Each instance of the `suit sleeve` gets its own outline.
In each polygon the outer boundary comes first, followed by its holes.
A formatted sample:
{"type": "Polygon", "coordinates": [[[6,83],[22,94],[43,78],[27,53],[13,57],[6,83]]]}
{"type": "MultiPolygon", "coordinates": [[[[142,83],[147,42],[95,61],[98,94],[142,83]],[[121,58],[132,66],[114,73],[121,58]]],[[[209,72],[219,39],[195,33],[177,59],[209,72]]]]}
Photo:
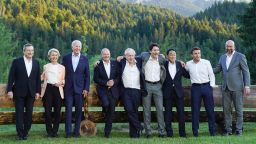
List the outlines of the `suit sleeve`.
{"type": "Polygon", "coordinates": [[[16,66],[15,63],[16,65],[16,60],[13,60],[10,70],[8,80],[7,88],[7,92],[13,91],[12,90],[12,89],[15,79],[15,70],[16,66]]]}
{"type": "Polygon", "coordinates": [[[106,86],[107,82],[107,80],[105,80],[101,79],[99,75],[100,75],[99,72],[99,66],[96,66],[94,69],[94,74],[93,79],[95,83],[103,86],[106,86]]]}
{"type": "Polygon", "coordinates": [[[120,72],[119,67],[120,67],[118,62],[116,61],[115,60],[116,68],[116,75],[117,75],[114,80],[114,84],[117,85],[119,84],[120,80],[120,72]]]}
{"type": "Polygon", "coordinates": [[[85,81],[84,90],[85,90],[89,91],[90,81],[90,76],[89,63],[87,58],[86,57],[86,62],[85,67],[86,65],[85,70],[85,81]]]}
{"type": "Polygon", "coordinates": [[[249,69],[247,63],[246,57],[243,55],[241,57],[240,64],[242,71],[243,78],[244,84],[244,85],[249,87],[250,85],[250,74],[249,69]]]}

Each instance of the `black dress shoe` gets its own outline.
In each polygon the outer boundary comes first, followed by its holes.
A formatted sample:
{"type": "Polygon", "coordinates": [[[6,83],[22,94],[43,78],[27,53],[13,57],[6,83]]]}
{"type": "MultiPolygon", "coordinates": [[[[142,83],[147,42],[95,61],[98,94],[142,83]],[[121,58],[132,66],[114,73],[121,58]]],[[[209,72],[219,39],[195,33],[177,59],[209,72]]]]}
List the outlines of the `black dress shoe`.
{"type": "Polygon", "coordinates": [[[221,135],[226,136],[232,135],[232,132],[225,132],[221,135]]]}
{"type": "Polygon", "coordinates": [[[75,134],[74,137],[76,138],[80,138],[82,136],[79,134],[75,134]]]}
{"type": "Polygon", "coordinates": [[[24,136],[23,139],[23,140],[27,140],[28,138],[28,136],[24,136]]]}
{"type": "Polygon", "coordinates": [[[104,137],[106,138],[109,138],[110,136],[110,134],[108,133],[104,133],[104,137]]]}
{"type": "Polygon", "coordinates": [[[194,138],[195,137],[198,137],[198,133],[193,133],[194,138]]]}
{"type": "Polygon", "coordinates": [[[236,131],[236,136],[242,136],[242,132],[238,131],[236,131]]]}
{"type": "Polygon", "coordinates": [[[167,137],[173,137],[173,133],[167,133],[167,137]]]}
{"type": "Polygon", "coordinates": [[[52,134],[52,137],[56,138],[57,136],[58,138],[58,134],[52,134]]]}
{"type": "Polygon", "coordinates": [[[148,134],[147,133],[146,138],[151,138],[151,136],[152,135],[148,134]]]}
{"type": "Polygon", "coordinates": [[[186,138],[187,137],[186,134],[183,134],[179,136],[182,138],[186,138]]]}
{"type": "Polygon", "coordinates": [[[71,135],[67,134],[66,136],[65,134],[65,138],[71,138],[71,135]]]}
{"type": "Polygon", "coordinates": [[[18,140],[23,140],[23,137],[18,136],[17,135],[15,139],[18,140]]]}
{"type": "Polygon", "coordinates": [[[166,136],[163,134],[159,134],[158,137],[160,138],[164,138],[166,136]]]}

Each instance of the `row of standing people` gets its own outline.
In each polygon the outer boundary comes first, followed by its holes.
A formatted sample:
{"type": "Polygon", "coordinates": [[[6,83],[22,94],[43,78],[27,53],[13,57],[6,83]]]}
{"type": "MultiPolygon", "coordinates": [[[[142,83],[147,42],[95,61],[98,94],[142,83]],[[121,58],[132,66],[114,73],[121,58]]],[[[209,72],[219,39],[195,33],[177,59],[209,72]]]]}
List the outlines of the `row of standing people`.
{"type": "MultiPolygon", "coordinates": [[[[111,130],[116,101],[121,94],[128,117],[130,137],[140,137],[143,127],[148,138],[152,134],[150,125],[151,119],[151,102],[152,96],[156,106],[159,137],[164,137],[166,131],[168,136],[173,136],[172,125],[172,107],[176,104],[179,122],[179,133],[181,137],[186,137],[183,95],[181,80],[181,76],[190,77],[192,84],[191,92],[192,120],[192,128],[194,136],[198,136],[199,122],[199,116],[201,100],[203,98],[208,116],[209,129],[211,136],[216,134],[214,115],[214,105],[212,95],[212,88],[215,84],[215,78],[209,61],[202,59],[200,54],[201,50],[198,48],[193,48],[191,52],[193,59],[187,63],[185,69],[176,58],[176,53],[174,49],[167,50],[168,61],[165,60],[163,56],[159,54],[159,46],[156,44],[151,44],[149,48],[149,52],[142,53],[139,57],[135,57],[135,50],[128,48],[125,52],[125,58],[119,62],[115,61],[110,61],[110,52],[107,48],[102,50],[102,60],[94,70],[94,80],[98,85],[97,89],[102,105],[106,123],[104,131],[105,137],[109,137],[111,130]],[[140,125],[138,109],[142,97],[144,126],[140,125]],[[162,110],[165,106],[165,112],[162,110]]],[[[24,56],[13,61],[10,72],[7,89],[9,98],[14,98],[15,102],[17,139],[22,140],[27,139],[29,129],[31,129],[33,105],[34,100],[42,96],[45,108],[46,124],[46,130],[49,137],[56,137],[58,131],[61,106],[61,101],[65,96],[66,113],[65,132],[68,139],[72,134],[72,126],[71,122],[72,116],[72,105],[75,104],[75,126],[73,134],[76,138],[80,136],[79,132],[82,113],[83,97],[88,96],[89,86],[89,68],[88,59],[80,53],[81,49],[81,42],[76,40],[72,42],[72,50],[73,52],[63,57],[62,65],[58,64],[58,59],[60,55],[58,49],[51,49],[48,53],[50,63],[44,66],[44,71],[41,77],[44,82],[41,92],[40,81],[40,72],[39,63],[33,58],[34,49],[31,44],[26,44],[23,48],[24,56]],[[54,106],[54,119],[52,122],[51,111],[54,106]]],[[[238,97],[243,97],[242,89],[245,87],[245,93],[249,95],[250,89],[249,90],[250,79],[249,72],[245,57],[240,53],[234,51],[234,41],[227,41],[226,46],[227,53],[221,57],[219,63],[214,71],[218,72],[222,71],[224,75],[223,96],[223,106],[224,110],[226,134],[230,136],[231,120],[231,103],[233,100],[237,114],[237,134],[242,134],[242,100],[238,101],[238,97]],[[230,63],[233,56],[234,70],[227,69],[226,64],[226,59],[230,63]],[[242,83],[234,84],[232,79],[235,76],[242,83]],[[241,71],[242,74],[238,75],[236,71],[241,71]],[[231,59],[225,58],[231,55],[231,59]],[[234,90],[239,92],[233,92],[234,90]]]]}
{"type": "Polygon", "coordinates": [[[71,43],[72,48],[72,52],[64,56],[62,61],[62,65],[57,62],[60,55],[59,51],[53,48],[49,50],[48,55],[49,61],[51,62],[43,66],[44,70],[41,76],[39,62],[33,58],[34,52],[34,48],[32,44],[25,44],[23,47],[23,57],[13,60],[8,78],[7,91],[8,98],[15,100],[16,128],[17,133],[16,140],[26,140],[28,137],[28,133],[31,128],[32,120],[33,104],[35,99],[42,98],[45,109],[45,120],[47,135],[49,137],[57,137],[58,133],[61,110],[62,99],[64,99],[66,111],[65,122],[65,137],[70,138],[71,136],[80,137],[80,126],[82,115],[82,109],[84,97],[88,95],[90,82],[89,66],[87,57],[80,53],[82,46],[81,41],[76,40],[71,43]],[[72,110],[73,104],[75,107],[75,120],[74,129],[72,133],[72,110]],[[54,108],[54,114],[52,118],[52,108],[54,108]],[[41,80],[44,81],[41,90],[41,80]]]}
{"type": "Polygon", "coordinates": [[[211,136],[216,136],[216,129],[214,108],[213,89],[215,86],[215,74],[222,72],[223,77],[222,94],[222,98],[225,128],[223,135],[232,135],[232,103],[234,104],[236,115],[236,121],[235,134],[241,137],[243,129],[243,94],[250,94],[250,75],[245,56],[235,50],[235,42],[229,39],[225,44],[226,51],[227,53],[221,56],[216,68],[212,68],[210,61],[201,58],[201,49],[197,47],[192,48],[191,52],[192,60],[188,61],[185,66],[181,61],[176,61],[176,50],[170,49],[166,52],[167,60],[160,54],[160,46],[152,43],[149,47],[149,52],[144,52],[137,57],[134,50],[129,48],[124,51],[125,58],[119,57],[117,61],[110,61],[110,52],[106,47],[101,51],[102,59],[94,70],[94,81],[98,84],[97,91],[103,106],[103,111],[105,114],[105,127],[104,131],[105,137],[109,137],[112,125],[112,120],[118,95],[118,90],[124,104],[124,107],[128,116],[129,128],[129,137],[136,138],[140,137],[142,130],[145,129],[146,138],[150,138],[152,134],[150,123],[151,123],[151,102],[153,98],[155,104],[157,117],[159,137],[164,137],[166,134],[169,138],[173,136],[172,122],[173,118],[172,111],[173,107],[176,106],[179,126],[179,133],[180,137],[186,137],[184,107],[184,98],[182,84],[182,77],[190,78],[191,82],[191,99],[192,121],[192,128],[193,136],[197,137],[199,134],[199,117],[202,99],[207,113],[209,132],[211,136]],[[142,99],[144,127],[140,124],[138,109],[142,99]]]}

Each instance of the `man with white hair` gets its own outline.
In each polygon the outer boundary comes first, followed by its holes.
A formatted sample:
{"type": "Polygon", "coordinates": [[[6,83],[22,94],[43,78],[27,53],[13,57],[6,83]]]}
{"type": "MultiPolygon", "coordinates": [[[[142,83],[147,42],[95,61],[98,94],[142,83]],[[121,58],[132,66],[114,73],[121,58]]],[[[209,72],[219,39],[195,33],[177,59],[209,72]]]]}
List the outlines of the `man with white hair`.
{"type": "Polygon", "coordinates": [[[139,114],[138,109],[141,102],[141,97],[147,95],[147,91],[145,89],[145,79],[144,75],[142,71],[142,61],[139,59],[135,59],[135,55],[136,55],[135,51],[131,48],[127,48],[124,53],[125,54],[125,58],[120,61],[121,69],[120,67],[121,73],[121,89],[121,94],[124,105],[125,110],[128,116],[129,126],[129,134],[131,138],[139,138],[143,129],[143,128],[139,120],[139,114]]]}
{"type": "Polygon", "coordinates": [[[75,126],[73,134],[74,134],[74,137],[80,137],[80,126],[82,115],[82,108],[85,96],[88,96],[90,82],[90,78],[89,65],[87,57],[81,54],[81,50],[82,46],[81,42],[78,40],[74,40],[72,43],[72,53],[66,54],[63,58],[62,63],[65,67],[65,79],[64,94],[66,109],[66,117],[65,128],[66,138],[70,138],[71,136],[72,124],[72,109],[73,103],[75,106],[75,126]]]}
{"type": "Polygon", "coordinates": [[[236,135],[240,136],[242,135],[243,127],[243,94],[248,95],[250,94],[250,74],[245,55],[242,54],[236,51],[235,50],[235,44],[233,40],[228,40],[225,45],[227,53],[221,56],[219,62],[214,70],[214,73],[217,73],[222,72],[223,79],[222,92],[222,98],[225,123],[225,131],[223,135],[227,136],[228,135],[232,135],[232,101],[233,103],[235,108],[236,114],[236,135]]]}
{"type": "Polygon", "coordinates": [[[100,100],[102,105],[102,110],[104,114],[105,124],[104,133],[105,138],[109,138],[111,132],[112,126],[112,122],[115,110],[115,106],[119,96],[118,86],[119,80],[119,67],[118,63],[114,60],[110,60],[111,56],[110,52],[108,48],[103,48],[101,52],[102,60],[100,60],[98,64],[95,66],[94,71],[94,81],[97,85],[96,89],[100,100]]]}

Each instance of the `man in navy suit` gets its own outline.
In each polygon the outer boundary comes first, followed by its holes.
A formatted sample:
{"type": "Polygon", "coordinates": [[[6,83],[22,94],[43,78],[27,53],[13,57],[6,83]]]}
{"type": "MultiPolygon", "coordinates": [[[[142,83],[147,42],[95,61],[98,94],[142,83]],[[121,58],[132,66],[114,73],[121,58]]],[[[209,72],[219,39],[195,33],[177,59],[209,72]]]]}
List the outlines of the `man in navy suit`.
{"type": "Polygon", "coordinates": [[[147,95],[147,91],[145,89],[145,79],[144,75],[142,71],[142,63],[141,59],[135,59],[135,51],[131,48],[127,48],[125,51],[125,58],[121,60],[120,64],[121,66],[121,82],[122,80],[121,92],[122,98],[124,105],[125,110],[128,116],[129,126],[129,134],[131,138],[139,138],[143,129],[143,128],[139,120],[139,114],[138,109],[141,102],[141,95],[145,96],[147,95]]]}
{"type": "Polygon", "coordinates": [[[119,95],[118,91],[119,75],[118,64],[115,60],[110,60],[110,53],[109,49],[105,48],[103,48],[101,52],[102,60],[100,60],[98,65],[94,68],[94,81],[97,85],[97,91],[99,98],[101,101],[103,111],[105,119],[105,123],[104,136],[107,138],[109,138],[111,132],[112,126],[112,122],[115,110],[116,101],[118,100],[119,95]]]}
{"type": "Polygon", "coordinates": [[[9,75],[7,89],[8,94],[7,94],[10,99],[14,99],[15,103],[16,125],[17,136],[16,137],[17,140],[26,140],[30,129],[32,124],[32,118],[33,106],[34,100],[39,98],[39,94],[41,89],[40,78],[40,69],[39,62],[33,58],[34,53],[34,49],[33,45],[29,44],[24,44],[23,49],[24,56],[16,59],[12,62],[12,64],[9,75]],[[24,109],[25,107],[25,111],[24,113],[24,109]]]}
{"type": "Polygon", "coordinates": [[[168,61],[166,61],[164,65],[167,72],[166,73],[166,78],[163,84],[163,91],[164,103],[165,111],[164,113],[165,121],[167,136],[172,138],[173,134],[172,123],[173,118],[172,111],[173,106],[176,105],[177,115],[178,115],[179,129],[179,133],[180,137],[186,137],[185,126],[184,104],[184,100],[182,82],[182,76],[189,78],[189,75],[186,70],[182,66],[181,62],[176,60],[176,51],[173,49],[168,49],[167,52],[168,61]]]}
{"type": "Polygon", "coordinates": [[[88,95],[89,90],[90,80],[89,65],[87,57],[81,54],[81,50],[82,46],[81,42],[78,40],[74,40],[72,43],[72,50],[73,52],[64,56],[62,61],[64,66],[65,66],[65,78],[64,95],[66,107],[66,117],[65,128],[66,138],[70,138],[71,136],[72,122],[72,109],[73,103],[75,106],[75,126],[73,134],[74,134],[74,137],[80,137],[80,126],[82,115],[82,108],[84,100],[84,97],[88,95]]]}

